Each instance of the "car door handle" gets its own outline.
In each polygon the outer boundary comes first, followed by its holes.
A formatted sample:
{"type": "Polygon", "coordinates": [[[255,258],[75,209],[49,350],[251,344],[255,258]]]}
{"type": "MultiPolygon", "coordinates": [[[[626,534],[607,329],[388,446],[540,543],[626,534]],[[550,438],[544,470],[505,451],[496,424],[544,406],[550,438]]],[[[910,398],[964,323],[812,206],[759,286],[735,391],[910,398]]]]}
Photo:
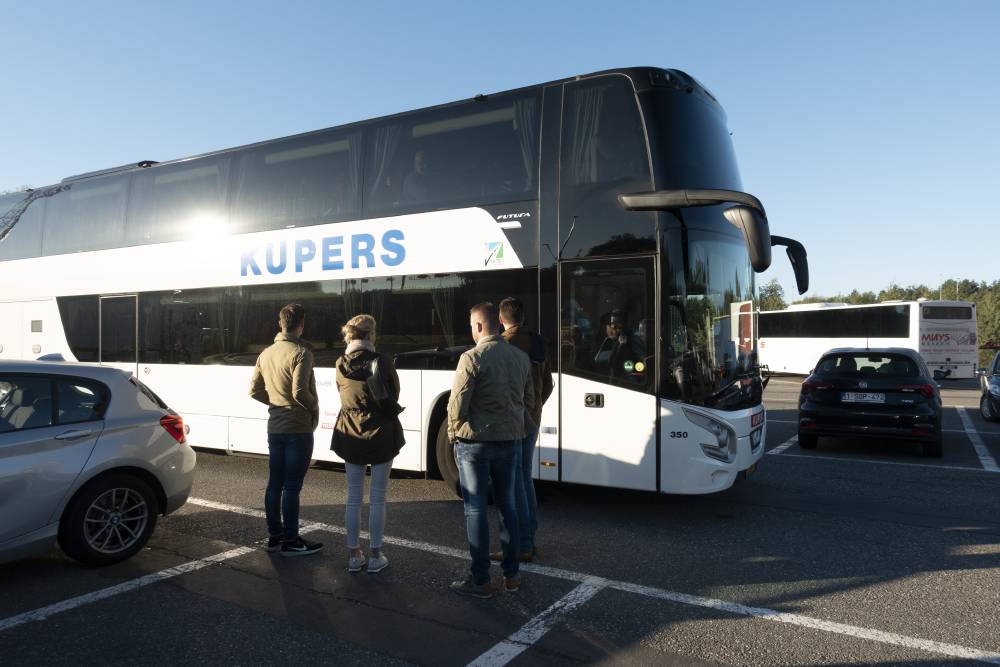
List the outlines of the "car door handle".
{"type": "Polygon", "coordinates": [[[76,440],[91,435],[92,431],[89,429],[74,429],[59,434],[55,436],[55,440],[76,440]]]}

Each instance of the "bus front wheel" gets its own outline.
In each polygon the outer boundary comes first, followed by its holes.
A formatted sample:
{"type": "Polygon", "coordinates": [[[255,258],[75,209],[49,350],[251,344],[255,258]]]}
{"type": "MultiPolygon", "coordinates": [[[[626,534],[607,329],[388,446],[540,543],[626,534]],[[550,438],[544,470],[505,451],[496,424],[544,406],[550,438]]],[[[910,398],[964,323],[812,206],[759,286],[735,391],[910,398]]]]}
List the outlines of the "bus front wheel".
{"type": "Polygon", "coordinates": [[[447,429],[447,421],[443,420],[440,425],[436,441],[436,458],[438,469],[446,487],[457,495],[461,497],[458,468],[453,444],[449,441],[447,429]]]}

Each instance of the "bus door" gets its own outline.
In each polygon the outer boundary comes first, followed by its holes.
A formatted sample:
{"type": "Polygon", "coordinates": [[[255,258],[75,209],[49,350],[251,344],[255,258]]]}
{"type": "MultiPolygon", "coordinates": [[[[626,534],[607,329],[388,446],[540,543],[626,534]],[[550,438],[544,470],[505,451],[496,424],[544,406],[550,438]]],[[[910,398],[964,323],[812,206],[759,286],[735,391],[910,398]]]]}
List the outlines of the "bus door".
{"type": "Polygon", "coordinates": [[[654,306],[656,266],[652,256],[611,259],[567,261],[560,264],[560,444],[559,479],[563,481],[611,487],[650,490],[657,490],[657,437],[658,401],[655,395],[656,312],[654,306]]]}
{"type": "Polygon", "coordinates": [[[137,374],[137,295],[126,295],[104,296],[99,299],[99,360],[102,365],[110,365],[137,374]]]}

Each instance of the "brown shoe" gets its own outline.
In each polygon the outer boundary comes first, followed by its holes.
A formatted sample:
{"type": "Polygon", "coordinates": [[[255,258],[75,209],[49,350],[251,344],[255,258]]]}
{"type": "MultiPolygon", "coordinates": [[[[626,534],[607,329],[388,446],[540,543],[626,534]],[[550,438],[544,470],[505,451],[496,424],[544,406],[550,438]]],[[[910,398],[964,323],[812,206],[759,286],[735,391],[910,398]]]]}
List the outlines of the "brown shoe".
{"type": "Polygon", "coordinates": [[[503,583],[503,587],[504,591],[509,592],[514,592],[518,591],[521,585],[521,578],[518,576],[514,576],[516,577],[508,578],[504,577],[503,583]]]}
{"type": "Polygon", "coordinates": [[[450,586],[452,590],[458,594],[483,599],[488,599],[492,597],[494,593],[494,589],[491,583],[475,584],[471,574],[463,580],[454,581],[450,586]]]}
{"type": "MultiPolygon", "coordinates": [[[[525,563],[529,563],[533,561],[533,554],[530,552],[524,552],[519,555],[519,562],[525,563]]],[[[491,561],[500,562],[503,560],[503,556],[502,552],[498,551],[490,554],[491,561]]]]}

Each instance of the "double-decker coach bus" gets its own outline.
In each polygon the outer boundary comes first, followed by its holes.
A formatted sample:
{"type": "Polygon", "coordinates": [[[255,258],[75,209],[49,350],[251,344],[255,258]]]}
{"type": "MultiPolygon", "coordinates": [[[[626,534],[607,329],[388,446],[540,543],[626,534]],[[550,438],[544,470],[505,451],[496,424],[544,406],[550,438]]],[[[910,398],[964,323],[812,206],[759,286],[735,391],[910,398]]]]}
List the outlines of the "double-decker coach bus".
{"type": "Polygon", "coordinates": [[[878,304],[852,306],[847,304],[808,304],[794,305],[784,311],[764,311],[759,313],[760,347],[760,360],[770,371],[797,374],[808,374],[825,351],[837,347],[904,347],[919,352],[937,378],[975,378],[978,358],[976,305],[963,301],[919,300],[885,302],[878,304]]]}
{"type": "Polygon", "coordinates": [[[588,75],[169,162],[145,162],[79,176],[0,201],[0,360],[60,354],[66,359],[128,369],[185,416],[193,445],[235,452],[266,453],[266,409],[247,396],[252,365],[277,332],[277,312],[286,302],[302,303],[307,313],[305,336],[314,346],[321,415],[315,458],[337,461],[327,446],[339,407],[333,364],[344,348],[339,328],[352,315],[370,312],[379,323],[377,347],[395,357],[402,385],[403,422],[407,443],[393,465],[455,482],[458,473],[444,426],[445,408],[458,356],[470,346],[468,307],[514,295],[525,302],[529,325],[542,332],[557,376],[557,391],[544,407],[534,470],[539,479],[682,494],[724,490],[761,458],[765,422],[753,319],[754,276],[771,262],[771,244],[786,245],[797,271],[807,280],[805,252],[794,240],[771,237],[761,202],[742,191],[723,107],[696,80],[677,70],[631,68],[588,75]]]}

